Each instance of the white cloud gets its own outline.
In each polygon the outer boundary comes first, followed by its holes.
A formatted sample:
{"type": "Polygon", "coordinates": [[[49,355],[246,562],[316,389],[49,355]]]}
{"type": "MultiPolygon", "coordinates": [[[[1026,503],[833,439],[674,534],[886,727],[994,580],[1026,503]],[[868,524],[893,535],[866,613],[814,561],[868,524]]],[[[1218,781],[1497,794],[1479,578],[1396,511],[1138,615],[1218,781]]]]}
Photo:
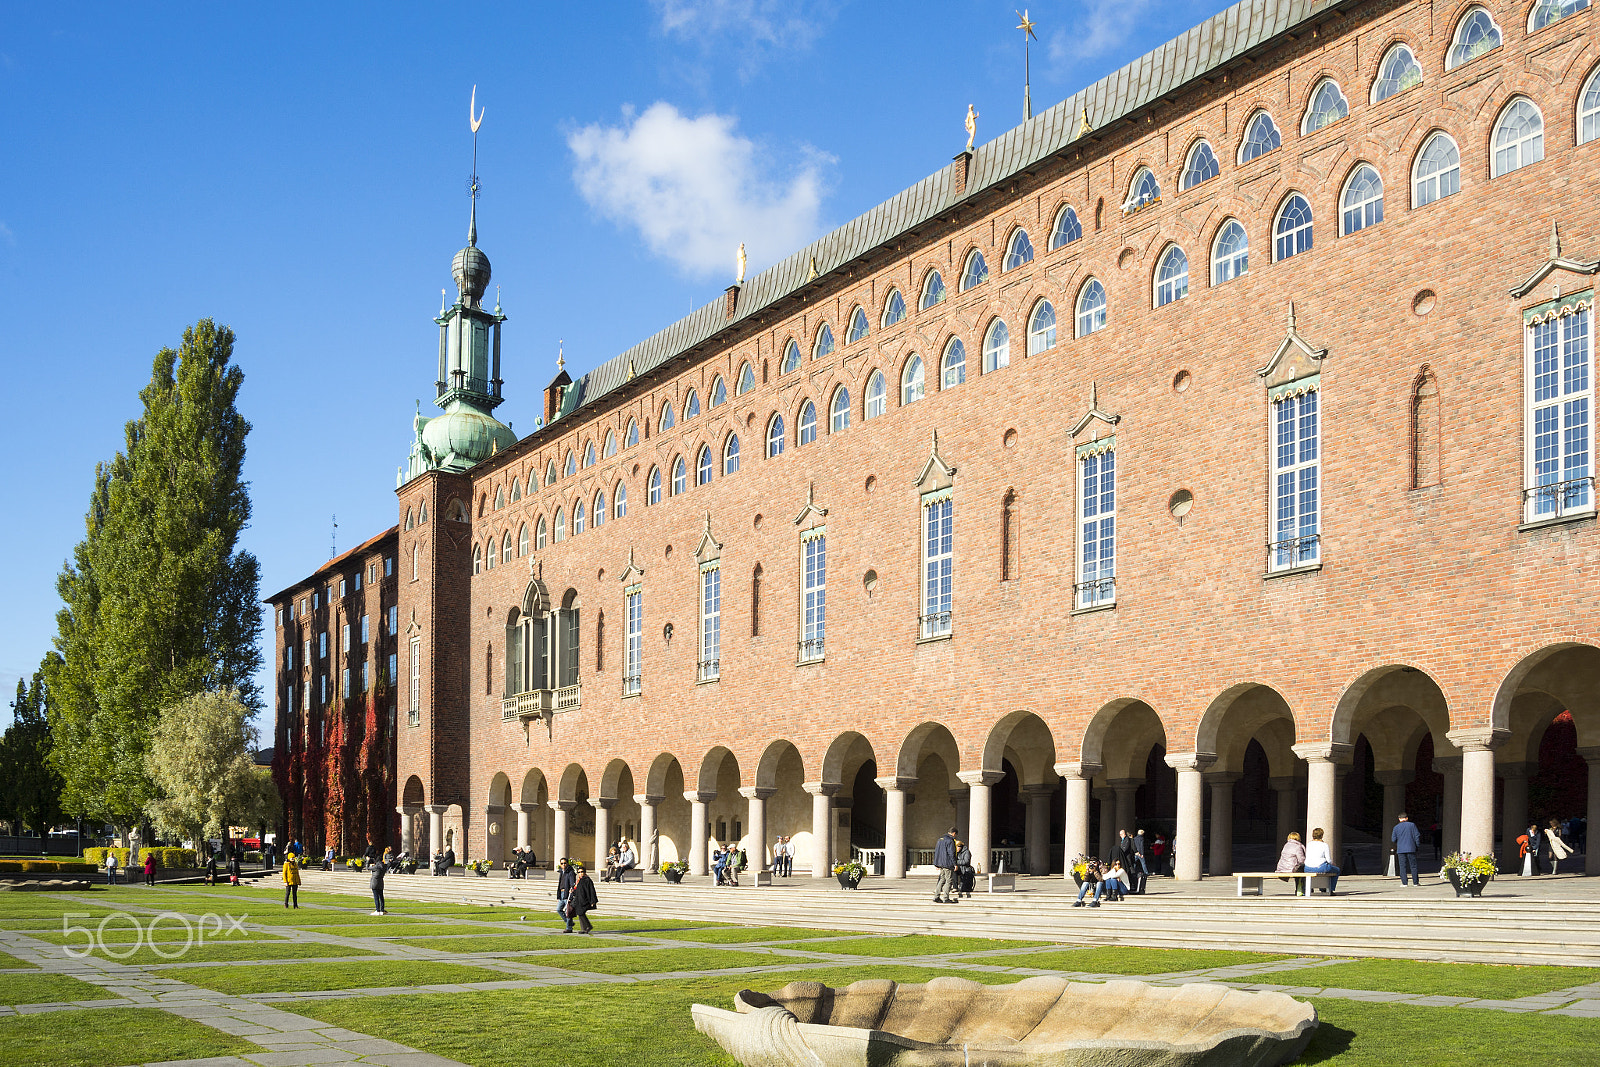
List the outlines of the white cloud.
{"type": "Polygon", "coordinates": [[[1138,31],[1147,27],[1157,6],[1154,0],[1089,0],[1081,5],[1079,18],[1071,24],[1058,28],[1049,36],[1048,47],[1050,59],[1056,63],[1098,59],[1119,48],[1138,31]]]}
{"type": "Polygon", "coordinates": [[[660,14],[662,30],[667,33],[709,46],[713,40],[734,35],[747,47],[781,50],[805,50],[814,42],[833,17],[836,5],[828,0],[651,0],[660,14]]]}
{"type": "Polygon", "coordinates": [[[594,124],[569,133],[567,140],[575,159],[574,179],[583,197],[604,216],[638,231],[650,249],[695,276],[733,275],[736,251],[741,242],[746,243],[751,273],[794,251],[818,233],[825,172],[834,158],[804,147],[796,172],[784,179],[765,173],[755,143],[737,133],[735,118],[714,113],[691,118],[663,101],[636,115],[626,108],[620,126],[594,124]]]}

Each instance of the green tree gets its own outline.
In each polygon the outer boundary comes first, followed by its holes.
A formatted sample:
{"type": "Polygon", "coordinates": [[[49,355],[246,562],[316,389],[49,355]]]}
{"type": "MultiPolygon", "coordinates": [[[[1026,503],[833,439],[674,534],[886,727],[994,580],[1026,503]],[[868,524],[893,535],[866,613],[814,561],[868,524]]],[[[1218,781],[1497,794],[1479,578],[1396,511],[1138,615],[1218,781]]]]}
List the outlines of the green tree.
{"type": "Polygon", "coordinates": [[[62,781],[49,762],[52,741],[46,709],[48,699],[42,671],[34,673],[31,685],[19,679],[13,708],[13,721],[0,738],[0,813],[13,822],[43,835],[62,820],[63,811],[61,803],[62,781]]]}
{"type": "Polygon", "coordinates": [[[124,449],[96,470],[84,536],[57,580],[64,607],[59,613],[55,652],[45,660],[45,680],[51,691],[52,761],[64,780],[67,811],[129,827],[154,796],[145,760],[160,709],[204,690],[234,690],[251,712],[261,709],[254,674],[260,664],[257,560],[235,546],[251,512],[242,469],[249,424],[235,408],[244,373],[231,363],[233,332],[205,319],[184,333],[181,347],[158,352],[149,385],[141,392],[142,415],[126,425],[124,449]]]}
{"type": "Polygon", "coordinates": [[[278,796],[270,781],[254,764],[256,733],[250,721],[250,711],[235,692],[206,691],[186,698],[162,710],[150,740],[145,768],[159,796],[149,802],[147,812],[157,831],[171,836],[200,838],[222,835],[231,824],[253,827],[277,821],[279,810],[278,796]]]}

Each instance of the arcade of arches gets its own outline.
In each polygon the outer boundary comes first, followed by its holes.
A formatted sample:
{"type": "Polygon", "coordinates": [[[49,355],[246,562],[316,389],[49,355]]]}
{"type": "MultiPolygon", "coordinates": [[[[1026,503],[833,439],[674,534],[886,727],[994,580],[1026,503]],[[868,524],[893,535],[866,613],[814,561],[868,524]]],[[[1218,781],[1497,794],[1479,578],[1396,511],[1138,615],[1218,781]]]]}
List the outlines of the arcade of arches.
{"type": "Polygon", "coordinates": [[[779,738],[742,752],[719,745],[700,755],[662,753],[638,766],[616,757],[602,767],[560,766],[493,771],[480,813],[429,802],[418,777],[407,780],[400,799],[405,850],[445,848],[503,863],[517,845],[531,846],[544,865],[564,854],[603,861],[608,841],[635,841],[643,866],[683,858],[693,874],[706,874],[711,847],[738,842],[755,868],[770,869],[772,843],[779,834],[793,839],[797,869],[825,877],[833,864],[854,857],[895,878],[930,866],[934,842],[951,825],[969,845],[980,870],[1056,874],[1078,853],[1108,854],[1120,827],[1174,838],[1173,874],[1185,880],[1271,863],[1288,831],[1324,827],[1337,858],[1368,844],[1374,856],[1387,851],[1388,830],[1403,809],[1447,852],[1496,853],[1503,867],[1516,867],[1516,837],[1532,819],[1590,817],[1600,805],[1600,647],[1563,642],[1527,656],[1499,683],[1488,726],[1461,727],[1439,684],[1419,668],[1397,663],[1368,671],[1345,689],[1324,739],[1302,739],[1294,711],[1269,685],[1239,684],[1211,700],[1192,739],[1176,738],[1157,709],[1133,697],[1101,705],[1071,747],[1036,714],[1020,710],[999,720],[968,752],[946,725],[929,721],[912,728],[892,749],[847,730],[816,752],[779,738]]]}

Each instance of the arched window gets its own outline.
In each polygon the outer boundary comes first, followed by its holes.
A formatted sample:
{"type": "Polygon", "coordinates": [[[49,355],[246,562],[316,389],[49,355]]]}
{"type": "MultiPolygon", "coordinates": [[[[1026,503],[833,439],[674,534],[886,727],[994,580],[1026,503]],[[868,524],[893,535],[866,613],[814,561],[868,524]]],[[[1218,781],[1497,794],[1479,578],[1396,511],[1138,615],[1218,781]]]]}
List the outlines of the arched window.
{"type": "Polygon", "coordinates": [[[553,485],[557,479],[557,469],[553,459],[547,463],[544,484],[547,486],[553,485]]]}
{"type": "Polygon", "coordinates": [[[502,542],[502,558],[507,561],[513,559],[513,538],[510,530],[506,530],[504,534],[502,542]]]}
{"type": "Polygon", "coordinates": [[[687,477],[687,467],[683,457],[679,456],[675,460],[672,470],[671,483],[671,493],[675,496],[685,492],[688,486],[687,477]]]}
{"type": "Polygon", "coordinates": [[[636,420],[630,419],[624,440],[624,447],[629,448],[636,446],[639,442],[639,428],[636,420]]]}
{"type": "Polygon", "coordinates": [[[817,425],[816,410],[812,401],[808,400],[801,407],[798,418],[797,445],[803,446],[812,443],[816,439],[817,425]]]}
{"type": "Polygon", "coordinates": [[[607,513],[605,493],[601,490],[596,492],[592,506],[592,522],[594,527],[598,528],[605,524],[607,513]]]}
{"type": "Polygon", "coordinates": [[[613,498],[613,513],[615,518],[620,519],[625,518],[627,513],[627,492],[625,483],[618,481],[614,489],[613,498]]]}
{"type": "Polygon", "coordinates": [[[925,394],[925,366],[920,356],[913,355],[906,364],[902,373],[901,393],[903,405],[922,400],[925,394]]]}
{"type": "Polygon", "coordinates": [[[864,422],[885,413],[886,409],[886,384],[884,376],[880,370],[874,370],[868,380],[864,394],[864,422]]]}
{"type": "Polygon", "coordinates": [[[1242,224],[1237,219],[1229,219],[1219,230],[1213,246],[1211,284],[1216,285],[1233,279],[1246,273],[1248,269],[1248,236],[1242,224]]]}
{"type": "Polygon", "coordinates": [[[741,396],[753,390],[755,386],[755,377],[753,368],[747,360],[741,366],[736,381],[735,396],[741,396]]]}
{"type": "Polygon", "coordinates": [[[847,388],[840,386],[835,389],[830,405],[830,433],[838,433],[848,428],[850,420],[850,398],[847,388]]]}
{"type": "Polygon", "coordinates": [[[700,412],[700,401],[696,390],[691,387],[688,391],[684,404],[684,416],[685,421],[697,416],[700,412]]]}
{"type": "Polygon", "coordinates": [[[783,416],[779,413],[774,413],[769,420],[766,433],[766,455],[769,459],[781,455],[785,446],[785,426],[783,416]]]}
{"type": "Polygon", "coordinates": [[[570,477],[575,475],[577,470],[576,461],[576,457],[573,451],[569,449],[566,454],[563,471],[565,477],[570,477]]]}
{"type": "Polygon", "coordinates": [[[711,389],[709,406],[714,407],[719,406],[726,401],[726,388],[725,383],[722,377],[718,374],[714,379],[711,389]]]}
{"type": "MultiPolygon", "coordinates": [[[[425,499],[419,504],[418,525],[425,525],[428,521],[428,507],[425,499]]],[[[532,485],[532,476],[530,473],[530,492],[532,485]]]]}
{"type": "Polygon", "coordinates": [[[529,537],[527,523],[522,523],[519,529],[517,547],[517,556],[520,558],[526,556],[529,550],[529,537]]]}
{"type": "Polygon", "coordinates": [[[1499,47],[1502,42],[1501,30],[1483,7],[1474,7],[1468,11],[1458,24],[1447,55],[1446,72],[1466,62],[1499,47]]]}
{"type": "Polygon", "coordinates": [[[1383,217],[1383,186],[1377,171],[1369,164],[1360,164],[1352,174],[1342,195],[1341,228],[1344,235],[1352,234],[1382,221],[1383,217]]]}
{"type": "Polygon", "coordinates": [[[656,505],[660,502],[662,495],[662,474],[660,468],[653,466],[650,471],[647,481],[647,487],[646,506],[656,505]]]}
{"type": "Polygon", "coordinates": [[[857,305],[850,318],[847,334],[846,344],[854,343],[866,337],[869,327],[868,321],[864,309],[857,305]]]}
{"type": "Polygon", "coordinates": [[[486,569],[494,569],[498,562],[498,547],[495,538],[491,535],[487,540],[485,545],[486,549],[485,556],[486,569]]]}
{"type": "Polygon", "coordinates": [[[1324,78],[1314,89],[1302,123],[1302,135],[1312,133],[1348,116],[1348,103],[1338,84],[1331,78],[1324,78]]]}
{"type": "Polygon", "coordinates": [[[1387,51],[1379,65],[1379,70],[1372,87],[1371,98],[1373,103],[1380,102],[1422,83],[1423,76],[1421,68],[1408,45],[1398,42],[1387,51]]]}
{"type": "Polygon", "coordinates": [[[982,373],[989,373],[1009,365],[1009,330],[1003,319],[996,318],[990,325],[985,335],[982,350],[982,373]]]}
{"type": "Polygon", "coordinates": [[[1156,274],[1154,292],[1154,307],[1161,307],[1184,297],[1188,291],[1188,263],[1186,254],[1176,245],[1172,245],[1161,255],[1156,274]]]}
{"type": "Polygon", "coordinates": [[[558,507],[553,517],[552,525],[553,541],[560,544],[566,537],[566,516],[563,508],[558,507]]]}
{"type": "Polygon", "coordinates": [[[946,294],[946,288],[941,276],[937,269],[929,272],[924,281],[919,302],[919,309],[926,310],[944,301],[946,294]]]}
{"type": "Polygon", "coordinates": [[[1130,214],[1159,200],[1161,196],[1159,185],[1151,168],[1141,166],[1135,173],[1129,187],[1129,194],[1123,205],[1123,214],[1130,214]]]}
{"type": "Polygon", "coordinates": [[[832,354],[835,348],[834,339],[829,325],[824,322],[817,332],[813,350],[813,359],[821,358],[832,354]]]}
{"type": "Polygon", "coordinates": [[[1457,145],[1447,133],[1435,132],[1425,142],[1417,157],[1413,173],[1413,207],[1420,207],[1456,193],[1460,187],[1460,157],[1457,145]]]}
{"type": "Polygon", "coordinates": [[[1007,252],[1003,262],[1003,271],[1009,271],[1033,261],[1034,253],[1031,241],[1025,230],[1019,228],[1012,233],[1008,243],[1007,252]]]}
{"type": "Polygon", "coordinates": [[[1055,347],[1057,319],[1052,303],[1046,299],[1041,299],[1035,306],[1029,318],[1027,334],[1027,353],[1031,356],[1055,347]]]}
{"type": "Polygon", "coordinates": [[[535,550],[542,550],[546,547],[548,539],[547,526],[545,518],[541,516],[537,519],[535,534],[535,550]]]}
{"type": "Polygon", "coordinates": [[[713,473],[713,462],[711,450],[708,445],[702,445],[697,456],[696,469],[696,486],[708,485],[712,481],[713,473]]]}
{"type": "Polygon", "coordinates": [[[586,528],[586,507],[584,503],[580,501],[575,506],[573,521],[573,532],[575,536],[584,532],[586,528]]]}
{"type": "Polygon", "coordinates": [[[724,445],[723,452],[723,475],[726,476],[738,472],[740,464],[740,443],[737,434],[730,434],[724,445]]]}
{"type": "Polygon", "coordinates": [[[1600,68],[1591,76],[1579,100],[1578,143],[1583,145],[1600,137],[1600,68]]]}
{"type": "Polygon", "coordinates": [[[1244,164],[1280,147],[1281,136],[1270,115],[1264,110],[1255,113],[1246,125],[1246,133],[1239,151],[1239,163],[1244,164]]]}
{"type": "Polygon", "coordinates": [[[1528,28],[1530,33],[1554,22],[1567,17],[1590,6],[1590,0],[1539,0],[1530,12],[1528,28]]]}
{"type": "Polygon", "coordinates": [[[1076,323],[1077,336],[1084,337],[1105,327],[1107,319],[1107,299],[1103,286],[1097,279],[1091,278],[1082,288],[1077,302],[1076,323]]]}
{"type": "Polygon", "coordinates": [[[906,305],[903,297],[898,289],[891,289],[886,301],[882,321],[884,327],[893,326],[903,321],[906,316],[906,305]]]}
{"type": "Polygon", "coordinates": [[[511,484],[511,489],[509,497],[509,501],[514,503],[520,500],[522,496],[521,482],[519,477],[513,477],[511,484]]]}
{"type": "Polygon", "coordinates": [[[1220,167],[1212,148],[1205,139],[1196,142],[1189,151],[1180,183],[1180,190],[1186,190],[1218,176],[1220,172],[1220,167]]]}
{"type": "Polygon", "coordinates": [[[415,528],[415,518],[413,510],[408,507],[404,523],[404,529],[409,531],[415,528]]]}
{"type": "Polygon", "coordinates": [[[604,440],[603,455],[604,458],[610,458],[616,454],[617,450],[617,439],[614,430],[608,429],[604,440]]]}
{"type": "Polygon", "coordinates": [[[979,250],[973,249],[966,257],[959,287],[960,291],[964,292],[988,280],[989,274],[987,266],[983,256],[979,250]]]}
{"type": "Polygon", "coordinates": [[[505,495],[503,486],[497,486],[495,491],[494,504],[494,510],[501,510],[505,505],[505,495]]]}
{"type": "Polygon", "coordinates": [[[780,366],[780,374],[787,374],[797,369],[800,365],[801,355],[796,341],[790,339],[786,344],[780,366]]]}
{"type": "Polygon", "coordinates": [[[1311,209],[1304,197],[1297,193],[1291,195],[1284,203],[1279,212],[1275,226],[1275,259],[1280,261],[1311,249],[1313,236],[1313,218],[1311,209]]]}
{"type": "Polygon", "coordinates": [[[473,549],[473,574],[478,574],[482,572],[483,568],[483,559],[482,546],[478,544],[474,544],[473,549]]]}
{"type": "Polygon", "coordinates": [[[583,467],[587,468],[594,465],[596,461],[596,452],[593,442],[589,442],[585,447],[583,459],[583,467]]]}
{"type": "Polygon", "coordinates": [[[1079,239],[1083,236],[1082,226],[1073,208],[1064,204],[1056,216],[1047,247],[1052,251],[1079,239]]]}
{"type": "Polygon", "coordinates": [[[1492,177],[1499,177],[1543,159],[1543,129],[1542,116],[1536,106],[1527,97],[1516,97],[1502,112],[1496,123],[1493,141],[1493,158],[1492,177]]]}
{"type": "Polygon", "coordinates": [[[963,341],[954,337],[947,343],[942,360],[942,388],[946,389],[965,383],[965,358],[963,341]]]}

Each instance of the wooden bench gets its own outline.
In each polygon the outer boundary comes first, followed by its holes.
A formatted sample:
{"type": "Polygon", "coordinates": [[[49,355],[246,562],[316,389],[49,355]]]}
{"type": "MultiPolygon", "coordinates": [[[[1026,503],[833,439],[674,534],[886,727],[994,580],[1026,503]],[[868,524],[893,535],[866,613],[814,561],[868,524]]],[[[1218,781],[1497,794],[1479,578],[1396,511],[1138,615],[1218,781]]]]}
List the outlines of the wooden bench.
{"type": "Polygon", "coordinates": [[[620,872],[618,882],[637,882],[642,883],[644,880],[644,872],[641,868],[633,867],[620,872]]]}
{"type": "Polygon", "coordinates": [[[1237,885],[1237,896],[1241,897],[1252,891],[1255,895],[1264,896],[1265,881],[1272,878],[1289,879],[1305,879],[1305,899],[1310,900],[1313,889],[1330,889],[1333,875],[1302,872],[1252,872],[1248,873],[1236,873],[1237,885]]]}
{"type": "Polygon", "coordinates": [[[1016,874],[1012,873],[988,874],[989,893],[1016,892],[1016,874]]]}

